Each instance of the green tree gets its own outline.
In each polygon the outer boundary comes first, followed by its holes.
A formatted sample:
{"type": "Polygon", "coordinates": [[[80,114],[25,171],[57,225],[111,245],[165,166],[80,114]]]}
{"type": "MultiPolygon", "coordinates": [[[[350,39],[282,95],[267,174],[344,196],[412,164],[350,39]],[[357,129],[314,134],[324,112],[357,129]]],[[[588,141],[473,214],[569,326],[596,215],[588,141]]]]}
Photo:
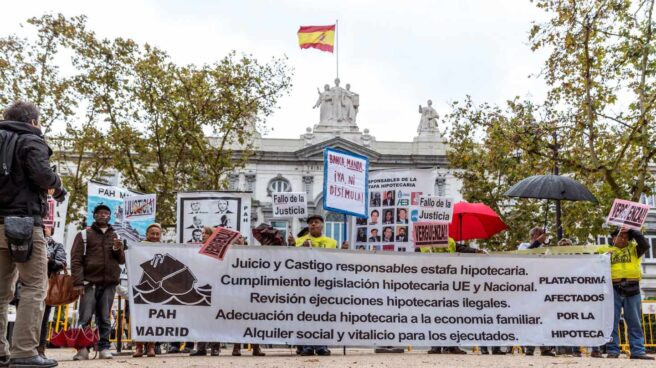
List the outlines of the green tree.
{"type": "MultiPolygon", "coordinates": [[[[52,55],[47,46],[71,56],[61,68],[74,71],[63,78],[53,56],[23,58],[24,69],[37,68],[38,60],[47,60],[47,79],[42,90],[62,111],[57,114],[48,114],[52,120],[68,122],[66,131],[51,135],[57,161],[64,163],[65,183],[71,194],[69,205],[69,220],[85,218],[80,213],[86,200],[86,182],[100,179],[112,170],[120,172],[127,187],[136,191],[158,194],[158,221],[170,225],[175,222],[175,192],[189,190],[218,190],[226,188],[226,174],[244,165],[253,152],[252,138],[257,128],[266,130],[265,119],[275,110],[278,99],[291,89],[291,71],[284,58],[261,63],[252,57],[234,52],[213,63],[201,65],[179,65],[173,62],[166,52],[148,44],[141,45],[127,38],[103,39],[87,28],[85,16],[71,17],[45,15],[28,21],[38,29],[39,38],[35,41],[10,37],[0,44],[0,52],[6,49],[4,61],[12,57],[8,52],[19,45],[22,53],[28,55],[52,55]],[[67,104],[57,104],[63,99],[56,93],[64,94],[67,104]]],[[[11,96],[6,92],[0,92],[7,99],[18,97],[37,101],[30,93],[31,83],[16,83],[11,96]]],[[[20,67],[3,62],[0,56],[0,71],[11,81],[20,80],[20,67]]]]}
{"type": "Polygon", "coordinates": [[[546,23],[534,25],[529,36],[533,50],[544,48],[551,51],[542,73],[549,87],[547,99],[539,104],[512,99],[504,109],[483,104],[477,106],[468,99],[444,119],[452,125],[450,161],[463,181],[465,199],[485,202],[501,212],[511,230],[489,243],[514,248],[520,239],[526,239],[528,227],[541,224],[537,220],[544,215],[545,208],[530,200],[510,200],[502,195],[512,184],[530,175],[550,173],[556,165],[562,174],[568,175],[587,186],[599,200],[599,204],[563,202],[565,234],[583,243],[588,236],[603,233],[603,220],[615,197],[637,201],[642,194],[650,194],[655,182],[649,167],[654,164],[656,129],[653,119],[656,96],[653,88],[654,78],[653,0],[634,3],[626,1],[536,1],[552,18],[546,23]],[[517,157],[516,163],[509,164],[511,155],[517,157]]]}
{"type": "Polygon", "coordinates": [[[56,16],[46,15],[40,18],[30,18],[27,23],[36,28],[36,40],[30,40],[13,35],[0,38],[0,106],[6,106],[15,101],[20,100],[32,101],[41,109],[41,122],[45,134],[49,133],[53,123],[57,121],[65,123],[70,122],[75,113],[77,105],[77,98],[72,79],[61,75],[59,66],[56,61],[58,57],[65,48],[69,37],[74,33],[76,28],[85,22],[83,17],[76,17],[67,19],[61,15],[56,16]]]}

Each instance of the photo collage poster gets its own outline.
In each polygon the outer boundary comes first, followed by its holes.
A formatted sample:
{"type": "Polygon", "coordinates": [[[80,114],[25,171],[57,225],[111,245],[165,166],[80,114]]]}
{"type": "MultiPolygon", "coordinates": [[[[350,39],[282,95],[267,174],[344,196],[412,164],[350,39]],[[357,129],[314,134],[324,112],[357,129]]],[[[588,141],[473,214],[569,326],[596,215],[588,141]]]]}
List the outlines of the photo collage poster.
{"type": "Polygon", "coordinates": [[[413,212],[415,216],[420,195],[433,195],[437,172],[433,169],[396,170],[369,171],[368,219],[352,218],[351,248],[357,250],[384,251],[397,251],[414,252],[412,233],[413,225],[413,212]]]}
{"type": "Polygon", "coordinates": [[[247,192],[180,192],[177,196],[177,242],[187,244],[202,243],[202,235],[203,227],[208,226],[213,228],[218,226],[239,231],[249,244],[251,238],[250,229],[251,193],[247,192]]]}

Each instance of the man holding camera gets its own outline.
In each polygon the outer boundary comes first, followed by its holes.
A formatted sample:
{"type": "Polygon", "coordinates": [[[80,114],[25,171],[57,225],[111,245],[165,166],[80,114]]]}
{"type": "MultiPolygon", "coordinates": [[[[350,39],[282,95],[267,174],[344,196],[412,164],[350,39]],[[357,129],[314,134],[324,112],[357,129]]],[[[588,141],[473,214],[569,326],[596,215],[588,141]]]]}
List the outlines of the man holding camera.
{"type": "Polygon", "coordinates": [[[46,241],[42,228],[43,218],[48,214],[47,195],[49,190],[53,191],[54,198],[60,202],[64,200],[66,193],[58,176],[50,167],[49,158],[53,151],[47,146],[43,136],[39,120],[39,111],[33,103],[19,101],[13,104],[4,111],[4,121],[0,121],[0,367],[56,367],[57,361],[39,356],[37,352],[47,289],[47,268],[46,241]],[[16,273],[22,285],[20,303],[18,307],[11,346],[9,349],[6,335],[8,316],[8,304],[14,296],[16,273]]]}

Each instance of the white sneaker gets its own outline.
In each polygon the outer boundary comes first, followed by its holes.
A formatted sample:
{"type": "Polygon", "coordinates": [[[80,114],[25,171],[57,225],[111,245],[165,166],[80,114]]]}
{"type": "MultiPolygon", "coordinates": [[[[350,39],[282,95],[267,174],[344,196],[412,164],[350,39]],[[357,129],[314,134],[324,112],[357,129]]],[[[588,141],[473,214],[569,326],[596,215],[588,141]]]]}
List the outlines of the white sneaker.
{"type": "Polygon", "coordinates": [[[84,348],[78,350],[77,353],[76,353],[73,358],[74,361],[87,360],[89,359],[89,353],[88,349],[84,348]]]}
{"type": "Polygon", "coordinates": [[[99,352],[99,359],[113,359],[113,356],[109,349],[105,349],[99,352]]]}

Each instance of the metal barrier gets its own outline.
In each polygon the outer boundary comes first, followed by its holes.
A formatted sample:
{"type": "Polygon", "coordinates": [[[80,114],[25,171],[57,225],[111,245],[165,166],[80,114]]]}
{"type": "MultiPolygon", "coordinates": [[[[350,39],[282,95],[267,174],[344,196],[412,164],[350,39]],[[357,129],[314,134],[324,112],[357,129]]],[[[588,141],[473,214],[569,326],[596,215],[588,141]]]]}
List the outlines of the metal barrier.
{"type": "MultiPolygon", "coordinates": [[[[645,313],[644,310],[656,311],[656,300],[642,300],[642,325],[645,344],[644,344],[646,349],[656,349],[656,313],[645,313]]],[[[620,346],[622,352],[629,354],[630,348],[626,323],[623,319],[619,326],[620,346]]]]}

